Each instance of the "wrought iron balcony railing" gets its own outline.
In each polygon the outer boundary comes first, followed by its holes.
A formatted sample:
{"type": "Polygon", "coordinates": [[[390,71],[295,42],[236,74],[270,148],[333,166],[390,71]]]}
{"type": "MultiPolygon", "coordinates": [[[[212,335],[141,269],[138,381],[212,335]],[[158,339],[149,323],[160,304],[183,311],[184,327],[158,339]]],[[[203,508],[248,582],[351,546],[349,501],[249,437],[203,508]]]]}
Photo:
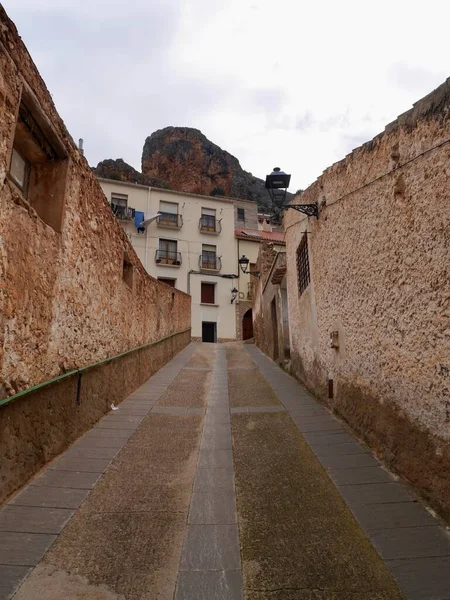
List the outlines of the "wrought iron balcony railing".
{"type": "Polygon", "coordinates": [[[134,209],[130,207],[117,205],[118,204],[111,203],[111,207],[112,211],[117,218],[121,220],[131,220],[134,218],[135,214],[135,209],[134,209]]]}
{"type": "Polygon", "coordinates": [[[182,257],[180,252],[159,249],[156,251],[155,258],[155,262],[158,264],[164,265],[181,266],[182,262],[182,257]]]}
{"type": "Polygon", "coordinates": [[[176,229],[180,229],[183,224],[183,218],[181,214],[168,213],[162,212],[157,218],[156,220],[159,227],[176,229]]]}
{"type": "Polygon", "coordinates": [[[207,253],[202,253],[199,258],[199,267],[203,270],[220,271],[222,267],[221,257],[213,256],[207,253]]]}
{"type": "Polygon", "coordinates": [[[199,221],[199,229],[202,233],[219,234],[222,230],[221,219],[217,220],[215,216],[209,215],[202,215],[199,221]]]}

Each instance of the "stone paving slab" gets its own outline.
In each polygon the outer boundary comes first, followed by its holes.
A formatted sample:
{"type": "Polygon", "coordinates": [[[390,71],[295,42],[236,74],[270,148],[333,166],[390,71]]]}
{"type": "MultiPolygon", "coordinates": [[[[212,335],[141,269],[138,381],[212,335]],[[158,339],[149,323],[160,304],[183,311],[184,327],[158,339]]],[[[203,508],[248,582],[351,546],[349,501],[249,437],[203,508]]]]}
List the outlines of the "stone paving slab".
{"type": "MultiPolygon", "coordinates": [[[[446,556],[450,557],[450,538],[441,527],[436,525],[431,527],[406,527],[374,531],[369,536],[371,540],[377,548],[384,559],[389,560],[412,558],[419,558],[442,556],[446,556]]],[[[450,584],[450,572],[449,575],[449,586],[450,584]]]]}
{"type": "Polygon", "coordinates": [[[123,430],[107,429],[96,426],[84,435],[85,438],[110,438],[115,439],[122,438],[126,440],[130,438],[133,432],[128,430],[123,430]]]}
{"type": "MultiPolygon", "coordinates": [[[[360,484],[389,483],[393,481],[392,476],[379,466],[360,467],[337,469],[329,469],[328,471],[329,475],[336,485],[341,486],[360,484]]],[[[365,456],[363,455],[355,455],[358,456],[365,456]]]]}
{"type": "Polygon", "coordinates": [[[77,458],[100,459],[107,459],[111,460],[115,457],[119,450],[116,448],[109,448],[81,447],[73,446],[63,454],[65,458],[77,458]]]}
{"type": "Polygon", "coordinates": [[[0,598],[8,600],[12,597],[16,589],[32,570],[33,567],[0,565],[0,598]]]}
{"type": "Polygon", "coordinates": [[[322,444],[311,443],[309,444],[311,448],[317,457],[327,456],[334,455],[334,456],[341,455],[364,454],[368,454],[367,449],[357,442],[355,441],[345,443],[331,443],[326,445],[322,444]]]}
{"type": "Polygon", "coordinates": [[[409,600],[450,600],[450,557],[419,558],[415,559],[391,560],[386,561],[391,571],[409,600]]]}
{"type": "Polygon", "coordinates": [[[232,450],[232,441],[231,434],[225,433],[219,433],[214,436],[204,436],[201,443],[200,450],[232,450]]]}
{"type": "Polygon", "coordinates": [[[232,469],[218,468],[205,468],[201,469],[198,469],[195,477],[193,493],[212,492],[219,490],[223,493],[234,493],[234,477],[232,469]]]}
{"type": "Polygon", "coordinates": [[[180,572],[179,576],[176,600],[242,600],[242,576],[240,571],[217,571],[195,572],[180,572]]]}
{"type": "Polygon", "coordinates": [[[57,537],[56,535],[32,533],[10,532],[0,532],[0,565],[19,566],[34,566],[38,563],[57,537]]]}
{"type": "Polygon", "coordinates": [[[0,531],[30,533],[59,534],[72,515],[74,511],[70,509],[52,508],[35,507],[11,505],[6,505],[0,512],[0,531]]]}
{"type": "Polygon", "coordinates": [[[60,471],[47,469],[44,473],[33,480],[33,486],[50,487],[55,487],[77,489],[92,489],[93,487],[100,477],[100,473],[60,471]]]}
{"type": "Polygon", "coordinates": [[[344,443],[354,443],[355,439],[344,431],[328,431],[324,432],[303,432],[302,435],[311,447],[321,445],[328,445],[344,443]]]}
{"type": "Polygon", "coordinates": [[[221,468],[232,469],[233,467],[232,451],[223,449],[219,450],[208,450],[202,449],[199,453],[198,468],[221,468]]]}
{"type": "Polygon", "coordinates": [[[140,425],[140,421],[134,422],[126,420],[113,420],[109,417],[107,421],[102,419],[95,427],[98,428],[124,430],[134,431],[140,425]]]}
{"type": "Polygon", "coordinates": [[[199,571],[236,570],[240,568],[240,557],[238,531],[236,524],[228,524],[226,525],[188,525],[186,539],[181,558],[180,571],[199,571]]]}
{"type": "Polygon", "coordinates": [[[337,486],[341,494],[349,505],[367,505],[389,503],[408,502],[413,502],[413,499],[405,488],[400,484],[394,482],[392,483],[381,483],[348,485],[344,486],[337,486]]]}
{"type": "Polygon", "coordinates": [[[189,524],[230,524],[237,523],[236,501],[232,494],[212,493],[194,493],[192,496],[188,521],[189,524]]]}
{"type": "Polygon", "coordinates": [[[95,458],[77,458],[63,455],[62,457],[55,460],[48,467],[48,469],[53,470],[93,473],[103,473],[109,465],[111,461],[107,459],[95,458]]]}
{"type": "Polygon", "coordinates": [[[380,463],[370,454],[366,453],[357,453],[359,454],[341,455],[327,455],[318,457],[319,461],[326,469],[343,469],[367,467],[380,467],[380,463]]]}
{"type": "Polygon", "coordinates": [[[436,526],[436,520],[416,502],[401,502],[397,503],[377,504],[353,506],[352,511],[365,530],[369,532],[373,532],[382,529],[386,529],[406,527],[436,526]]]}
{"type": "Polygon", "coordinates": [[[45,487],[29,485],[9,502],[9,506],[19,506],[60,508],[77,509],[89,493],[89,489],[81,489],[45,487]]]}
{"type": "Polygon", "coordinates": [[[69,450],[76,448],[107,448],[114,449],[118,452],[127,442],[127,438],[115,438],[111,436],[106,437],[90,436],[85,435],[72,446],[69,450]]]}

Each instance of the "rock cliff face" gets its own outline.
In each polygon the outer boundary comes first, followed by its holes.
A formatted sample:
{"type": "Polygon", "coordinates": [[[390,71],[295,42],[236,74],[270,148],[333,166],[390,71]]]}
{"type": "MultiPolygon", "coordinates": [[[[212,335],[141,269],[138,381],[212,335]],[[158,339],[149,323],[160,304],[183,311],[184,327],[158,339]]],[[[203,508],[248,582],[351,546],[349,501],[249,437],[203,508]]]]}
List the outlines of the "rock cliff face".
{"type": "Polygon", "coordinates": [[[197,129],[181,127],[168,127],[152,133],[145,141],[142,157],[142,174],[121,159],[101,161],[93,170],[97,176],[159,187],[166,187],[176,190],[207,195],[222,195],[256,201],[260,210],[270,213],[270,199],[264,186],[264,181],[243,170],[237,158],[210,141],[197,129]]]}
{"type": "Polygon", "coordinates": [[[237,158],[210,141],[197,129],[178,127],[168,127],[155,132],[146,139],[143,150],[142,159],[142,171],[145,175],[169,181],[173,189],[208,195],[217,194],[257,201],[262,206],[268,205],[269,199],[264,186],[264,181],[243,170],[237,158]]]}

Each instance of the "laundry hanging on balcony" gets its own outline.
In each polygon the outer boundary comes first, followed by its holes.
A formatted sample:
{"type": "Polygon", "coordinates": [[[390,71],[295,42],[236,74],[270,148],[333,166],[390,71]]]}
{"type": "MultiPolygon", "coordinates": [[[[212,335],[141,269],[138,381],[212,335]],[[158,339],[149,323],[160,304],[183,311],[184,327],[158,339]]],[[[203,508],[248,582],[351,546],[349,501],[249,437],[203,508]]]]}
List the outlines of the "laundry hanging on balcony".
{"type": "Polygon", "coordinates": [[[144,212],[139,211],[135,211],[135,228],[136,226],[138,232],[140,233],[145,231],[145,226],[143,225],[144,217],[144,212]]]}

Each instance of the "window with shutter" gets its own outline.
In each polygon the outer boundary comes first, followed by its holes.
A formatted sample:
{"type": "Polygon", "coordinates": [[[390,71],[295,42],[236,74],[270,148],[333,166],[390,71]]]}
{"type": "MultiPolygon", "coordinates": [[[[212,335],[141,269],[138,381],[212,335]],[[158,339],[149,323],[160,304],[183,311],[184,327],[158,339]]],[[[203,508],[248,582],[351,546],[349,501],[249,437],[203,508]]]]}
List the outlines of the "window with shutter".
{"type": "Polygon", "coordinates": [[[211,283],[201,282],[201,304],[215,304],[215,284],[211,283]]]}

